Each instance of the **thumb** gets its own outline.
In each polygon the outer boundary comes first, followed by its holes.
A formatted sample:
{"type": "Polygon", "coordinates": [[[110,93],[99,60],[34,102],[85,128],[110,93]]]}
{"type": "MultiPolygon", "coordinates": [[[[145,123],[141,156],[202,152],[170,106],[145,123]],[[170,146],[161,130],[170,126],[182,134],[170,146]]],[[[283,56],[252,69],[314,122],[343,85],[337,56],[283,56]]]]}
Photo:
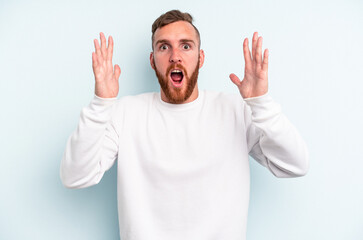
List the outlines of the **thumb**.
{"type": "Polygon", "coordinates": [[[118,81],[119,78],[121,73],[121,69],[120,69],[119,65],[116,64],[114,67],[114,71],[115,77],[118,81]]]}
{"type": "Polygon", "coordinates": [[[232,74],[229,75],[230,78],[233,83],[238,87],[241,85],[241,81],[240,80],[236,75],[232,73],[232,74]]]}

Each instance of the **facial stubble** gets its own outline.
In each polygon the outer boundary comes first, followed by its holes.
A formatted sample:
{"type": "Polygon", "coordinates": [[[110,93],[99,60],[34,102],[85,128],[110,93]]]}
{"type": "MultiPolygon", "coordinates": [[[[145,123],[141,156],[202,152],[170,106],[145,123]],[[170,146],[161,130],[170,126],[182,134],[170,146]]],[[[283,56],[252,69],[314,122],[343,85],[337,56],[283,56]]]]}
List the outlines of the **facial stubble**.
{"type": "Polygon", "coordinates": [[[153,61],[155,68],[155,73],[157,77],[162,90],[170,103],[179,104],[187,101],[192,94],[197,82],[199,71],[199,65],[200,61],[198,56],[198,61],[196,66],[193,72],[190,76],[184,67],[180,64],[176,64],[170,65],[164,75],[157,70],[154,59],[153,61]],[[170,87],[169,81],[169,77],[173,68],[177,68],[182,70],[184,74],[183,79],[185,85],[186,83],[186,88],[176,88],[170,87]]]}

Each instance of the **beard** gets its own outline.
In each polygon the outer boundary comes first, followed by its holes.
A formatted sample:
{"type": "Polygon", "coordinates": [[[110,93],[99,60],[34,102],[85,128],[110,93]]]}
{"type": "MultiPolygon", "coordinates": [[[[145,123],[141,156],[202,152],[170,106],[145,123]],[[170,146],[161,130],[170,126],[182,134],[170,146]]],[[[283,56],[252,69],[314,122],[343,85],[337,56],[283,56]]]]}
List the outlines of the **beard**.
{"type": "Polygon", "coordinates": [[[161,88],[169,102],[175,104],[179,104],[184,102],[189,99],[196,85],[198,77],[199,71],[199,56],[198,58],[198,62],[193,72],[190,76],[184,67],[180,64],[173,64],[169,66],[165,74],[160,73],[156,67],[154,59],[155,73],[159,82],[161,88]],[[184,74],[183,79],[183,85],[187,85],[179,88],[175,88],[170,86],[169,79],[171,72],[173,68],[177,68],[182,70],[184,74]]]}

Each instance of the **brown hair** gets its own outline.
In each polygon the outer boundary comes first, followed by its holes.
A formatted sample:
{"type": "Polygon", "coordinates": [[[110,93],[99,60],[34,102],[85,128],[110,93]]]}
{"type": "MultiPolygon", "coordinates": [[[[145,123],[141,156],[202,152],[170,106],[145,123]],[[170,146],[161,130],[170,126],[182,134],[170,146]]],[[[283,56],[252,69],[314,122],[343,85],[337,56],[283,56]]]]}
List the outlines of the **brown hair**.
{"type": "Polygon", "coordinates": [[[152,25],[152,47],[153,49],[154,37],[155,31],[159,28],[178,21],[185,21],[190,23],[196,31],[198,39],[199,45],[199,49],[201,44],[200,35],[198,30],[193,24],[193,17],[188,13],[184,13],[178,10],[172,10],[163,14],[156,19],[152,25]]]}

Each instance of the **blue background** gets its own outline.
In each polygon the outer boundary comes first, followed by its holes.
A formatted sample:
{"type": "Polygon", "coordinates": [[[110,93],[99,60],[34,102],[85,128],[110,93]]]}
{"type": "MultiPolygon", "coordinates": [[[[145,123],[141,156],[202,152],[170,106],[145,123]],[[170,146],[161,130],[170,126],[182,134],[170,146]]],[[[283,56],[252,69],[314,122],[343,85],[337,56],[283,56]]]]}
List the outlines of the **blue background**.
{"type": "Polygon", "coordinates": [[[362,77],[363,3],[359,0],[337,1],[333,0],[235,1],[132,1],[48,1],[1,1],[0,2],[0,157],[1,161],[0,184],[0,239],[88,239],[119,239],[116,194],[116,166],[106,173],[100,184],[87,189],[71,190],[63,187],[59,177],[59,167],[67,139],[77,125],[81,109],[93,98],[94,82],[91,61],[94,38],[98,38],[100,32],[113,36],[115,42],[114,63],[121,65],[120,96],[160,90],[149,61],[149,54],[151,50],[151,24],[161,14],[174,8],[189,12],[195,17],[195,25],[199,28],[206,57],[199,79],[199,89],[205,89],[239,93],[227,76],[232,72],[242,77],[244,68],[242,40],[257,31],[264,37],[264,46],[270,50],[269,89],[271,96],[282,105],[283,111],[300,132],[309,147],[311,166],[307,176],[295,179],[278,179],[251,158],[251,196],[248,223],[248,240],[304,240],[337,239],[354,240],[363,239],[363,162],[362,143],[363,125],[362,77]]]}

